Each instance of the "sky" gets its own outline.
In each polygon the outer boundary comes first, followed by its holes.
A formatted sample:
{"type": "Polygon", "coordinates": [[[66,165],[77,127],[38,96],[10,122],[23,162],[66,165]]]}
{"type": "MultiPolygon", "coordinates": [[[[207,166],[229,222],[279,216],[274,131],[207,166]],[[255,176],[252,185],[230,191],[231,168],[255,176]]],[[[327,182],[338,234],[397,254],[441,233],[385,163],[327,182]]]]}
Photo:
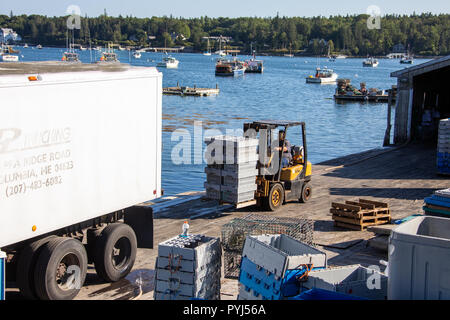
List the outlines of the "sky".
{"type": "Polygon", "coordinates": [[[429,12],[436,14],[443,13],[450,14],[450,0],[444,0],[358,0],[322,0],[318,1],[310,0],[261,0],[257,1],[251,0],[228,0],[224,1],[202,0],[168,0],[164,1],[158,0],[70,0],[17,0],[11,1],[1,0],[0,13],[9,15],[11,11],[16,15],[25,14],[38,14],[50,16],[64,16],[69,6],[76,5],[80,8],[82,16],[96,17],[104,13],[105,8],[109,16],[130,15],[137,17],[168,16],[182,17],[186,18],[206,16],[213,17],[272,17],[277,15],[290,17],[295,16],[305,17],[356,14],[365,14],[370,6],[377,6],[382,15],[387,14],[407,14],[429,12]]]}

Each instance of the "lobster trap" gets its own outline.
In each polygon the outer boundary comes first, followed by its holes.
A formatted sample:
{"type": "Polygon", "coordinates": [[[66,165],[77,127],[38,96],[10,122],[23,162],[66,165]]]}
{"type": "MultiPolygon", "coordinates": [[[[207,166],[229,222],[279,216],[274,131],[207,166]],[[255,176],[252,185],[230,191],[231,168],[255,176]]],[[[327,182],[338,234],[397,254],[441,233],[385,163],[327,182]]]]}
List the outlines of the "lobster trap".
{"type": "Polygon", "coordinates": [[[221,234],[221,240],[224,253],[224,274],[225,278],[237,279],[239,276],[241,259],[246,237],[250,235],[277,234],[285,234],[299,241],[308,245],[314,245],[313,232],[314,234],[314,220],[298,218],[278,217],[250,214],[244,217],[234,219],[222,227],[221,234]]]}

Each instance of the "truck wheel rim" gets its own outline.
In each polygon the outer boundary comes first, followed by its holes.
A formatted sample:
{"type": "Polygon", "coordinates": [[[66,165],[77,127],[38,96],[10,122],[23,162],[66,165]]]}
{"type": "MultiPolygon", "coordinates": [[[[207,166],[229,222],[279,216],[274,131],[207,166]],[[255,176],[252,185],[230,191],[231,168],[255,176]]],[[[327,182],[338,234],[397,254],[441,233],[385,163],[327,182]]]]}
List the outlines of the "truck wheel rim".
{"type": "Polygon", "coordinates": [[[75,289],[79,289],[76,284],[79,283],[81,274],[81,269],[79,260],[77,256],[73,253],[69,253],[62,258],[57,268],[55,280],[59,288],[64,291],[69,291],[75,289]]]}
{"type": "Polygon", "coordinates": [[[129,260],[130,255],[131,257],[131,246],[130,242],[127,238],[123,237],[123,238],[119,239],[115,244],[112,251],[112,264],[115,269],[120,270],[124,269],[127,267],[129,260]]]}

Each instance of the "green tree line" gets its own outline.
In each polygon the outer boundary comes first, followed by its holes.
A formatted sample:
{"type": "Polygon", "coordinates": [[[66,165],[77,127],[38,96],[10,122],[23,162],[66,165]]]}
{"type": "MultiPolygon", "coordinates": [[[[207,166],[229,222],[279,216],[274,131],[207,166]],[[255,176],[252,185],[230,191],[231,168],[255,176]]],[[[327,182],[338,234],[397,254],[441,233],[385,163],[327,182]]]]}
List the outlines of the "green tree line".
{"type": "MultiPolygon", "coordinates": [[[[170,16],[145,18],[139,18],[128,16],[111,17],[106,14],[96,17],[81,17],[81,29],[75,32],[75,42],[87,45],[104,45],[109,41],[126,46],[186,46],[198,51],[206,50],[207,42],[203,37],[214,36],[232,37],[232,41],[226,44],[250,53],[251,47],[259,52],[302,52],[312,54],[327,54],[329,48],[333,52],[359,56],[388,54],[397,43],[410,47],[412,53],[420,55],[443,55],[450,54],[450,14],[435,15],[431,14],[411,15],[386,15],[381,18],[381,28],[370,30],[367,26],[368,15],[335,16],[327,17],[272,17],[214,18],[206,17],[185,19],[170,16]]],[[[58,46],[66,46],[67,17],[50,17],[38,15],[11,15],[0,15],[0,27],[13,28],[23,39],[24,43],[58,46]]],[[[217,41],[211,41],[210,46],[218,48],[217,41]]]]}

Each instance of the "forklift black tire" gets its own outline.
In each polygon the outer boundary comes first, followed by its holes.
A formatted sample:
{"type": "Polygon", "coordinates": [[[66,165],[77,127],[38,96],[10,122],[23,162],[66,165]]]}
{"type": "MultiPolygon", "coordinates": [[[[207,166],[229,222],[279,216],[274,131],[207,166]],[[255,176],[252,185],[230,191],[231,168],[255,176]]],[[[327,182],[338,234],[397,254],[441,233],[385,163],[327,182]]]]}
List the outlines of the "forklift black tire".
{"type": "Polygon", "coordinates": [[[22,295],[28,300],[34,300],[38,299],[38,297],[35,290],[34,275],[36,263],[42,248],[46,243],[56,236],[50,236],[33,242],[28,244],[22,248],[19,254],[17,265],[17,280],[16,278],[17,285],[22,295]]]}
{"type": "Polygon", "coordinates": [[[312,195],[312,188],[310,184],[308,183],[306,183],[303,187],[302,193],[301,196],[302,197],[298,200],[302,203],[305,203],[309,201],[311,199],[312,195]]]}
{"type": "Polygon", "coordinates": [[[129,225],[122,223],[115,223],[107,226],[102,232],[100,236],[96,241],[95,246],[94,264],[98,276],[107,282],[116,282],[125,277],[131,272],[135,262],[137,251],[137,241],[135,233],[129,225]]]}
{"type": "Polygon", "coordinates": [[[271,187],[268,198],[265,198],[265,204],[266,210],[271,211],[275,211],[277,210],[283,205],[284,201],[284,190],[281,184],[275,184],[271,187]]]}
{"type": "Polygon", "coordinates": [[[36,292],[38,297],[42,300],[71,300],[77,296],[86,279],[87,269],[87,253],[82,243],[76,239],[60,237],[55,237],[44,245],[37,261],[34,275],[36,292]]]}

